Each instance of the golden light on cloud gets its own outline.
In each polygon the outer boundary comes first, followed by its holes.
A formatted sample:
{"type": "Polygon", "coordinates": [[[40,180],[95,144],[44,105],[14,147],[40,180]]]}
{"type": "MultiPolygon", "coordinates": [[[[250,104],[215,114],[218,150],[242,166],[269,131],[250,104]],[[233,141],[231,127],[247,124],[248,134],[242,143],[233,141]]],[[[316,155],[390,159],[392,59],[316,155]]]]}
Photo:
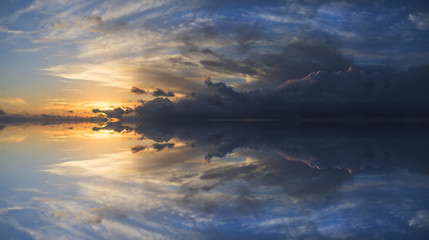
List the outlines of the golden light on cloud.
{"type": "Polygon", "coordinates": [[[0,102],[3,103],[9,104],[22,105],[27,104],[27,103],[24,99],[20,98],[9,97],[7,98],[0,98],[0,102]]]}
{"type": "Polygon", "coordinates": [[[107,62],[102,64],[71,64],[54,66],[43,70],[48,72],[51,75],[69,79],[99,82],[101,85],[118,87],[128,89],[133,81],[132,75],[129,73],[134,71],[134,67],[117,62],[107,62]]]}

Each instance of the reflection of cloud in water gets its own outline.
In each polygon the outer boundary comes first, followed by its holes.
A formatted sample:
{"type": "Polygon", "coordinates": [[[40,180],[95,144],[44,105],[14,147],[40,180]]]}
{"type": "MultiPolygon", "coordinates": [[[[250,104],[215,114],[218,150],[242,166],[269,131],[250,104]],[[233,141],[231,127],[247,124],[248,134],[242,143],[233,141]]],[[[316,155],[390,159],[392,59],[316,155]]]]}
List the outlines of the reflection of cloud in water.
{"type": "Polygon", "coordinates": [[[101,130],[112,130],[120,133],[124,131],[124,130],[127,132],[131,131],[133,129],[129,126],[124,126],[121,121],[120,123],[119,121],[117,122],[108,122],[105,126],[99,127],[93,127],[93,131],[97,131],[97,132],[101,130]]]}
{"type": "Polygon", "coordinates": [[[141,125],[135,128],[136,132],[150,139],[167,141],[172,138],[178,138],[195,147],[207,150],[206,157],[209,161],[213,157],[224,157],[237,149],[246,148],[271,152],[276,151],[287,160],[300,161],[318,168],[338,167],[348,169],[353,172],[382,170],[398,168],[406,168],[412,171],[427,175],[429,171],[429,162],[425,161],[429,158],[429,127],[423,126],[387,125],[389,126],[348,124],[306,124],[284,123],[213,123],[209,124],[192,124],[191,126],[183,124],[147,125],[141,125]]]}
{"type": "MultiPolygon", "coordinates": [[[[386,238],[402,238],[412,233],[415,238],[423,237],[429,230],[425,218],[429,209],[429,193],[426,175],[428,171],[428,130],[423,127],[387,126],[383,127],[282,124],[278,123],[250,124],[211,123],[188,126],[175,124],[138,126],[132,128],[145,139],[141,145],[134,145],[115,154],[107,154],[91,159],[58,163],[48,166],[46,171],[57,175],[70,177],[68,182],[58,185],[59,189],[70,189],[61,194],[50,195],[33,199],[43,211],[49,213],[44,220],[61,226],[69,236],[79,236],[83,238],[127,238],[210,239],[235,238],[256,239],[260,238],[281,239],[295,238],[302,239],[326,238],[330,239],[371,238],[376,233],[386,238]],[[213,160],[210,165],[201,164],[203,159],[213,160]]],[[[110,126],[121,133],[132,131],[121,127],[121,123],[110,126]]],[[[105,126],[103,131],[109,131],[109,126],[105,126]]]]}
{"type": "MultiPolygon", "coordinates": [[[[237,179],[248,181],[252,183],[252,187],[272,187],[277,186],[282,188],[286,194],[296,197],[299,199],[311,196],[318,198],[322,196],[325,197],[336,190],[342,183],[350,177],[349,173],[345,170],[333,168],[321,169],[312,168],[300,162],[288,161],[282,158],[274,156],[269,156],[269,158],[263,158],[252,163],[241,165],[216,168],[205,171],[200,177],[201,180],[215,181],[215,186],[227,183],[237,179]]],[[[208,191],[214,186],[204,187],[202,189],[208,191]]]]}
{"type": "Polygon", "coordinates": [[[21,136],[17,135],[19,136],[2,137],[0,137],[0,142],[15,143],[21,142],[25,140],[28,137],[26,136],[21,136]]]}
{"type": "Polygon", "coordinates": [[[113,138],[113,137],[117,138],[121,138],[126,137],[127,132],[125,131],[121,134],[115,134],[114,135],[115,131],[111,129],[104,129],[102,126],[98,127],[98,124],[95,128],[94,126],[95,124],[87,123],[83,124],[75,124],[53,125],[44,129],[40,130],[41,134],[45,136],[49,141],[63,141],[78,140],[85,141],[89,139],[94,139],[113,138]],[[99,131],[95,131],[96,127],[99,131]]]}
{"type": "Polygon", "coordinates": [[[79,228],[83,222],[98,225],[93,227],[83,226],[84,230],[88,228],[107,238],[113,238],[109,233],[101,230],[113,228],[118,236],[122,235],[128,238],[161,238],[163,234],[173,236],[177,234],[183,239],[187,236],[194,236],[191,238],[201,238],[197,232],[193,232],[186,224],[193,224],[187,222],[190,213],[177,207],[175,203],[181,201],[182,197],[177,192],[179,185],[167,179],[175,172],[181,172],[185,166],[169,164],[170,159],[174,157],[182,164],[200,166],[199,157],[193,156],[189,149],[182,149],[181,153],[175,149],[168,149],[161,152],[155,151],[146,151],[143,159],[139,159],[129,152],[106,156],[96,159],[66,162],[50,166],[47,171],[61,175],[77,177],[84,180],[71,183],[78,187],[79,194],[73,197],[65,196],[60,199],[35,199],[43,205],[53,218],[52,222],[58,219],[79,228]],[[174,218],[166,222],[165,217],[170,214],[174,218]],[[165,165],[161,166],[156,165],[165,159],[165,165]],[[183,213],[187,217],[180,217],[183,213]],[[159,156],[162,152],[163,156],[159,156]]]}

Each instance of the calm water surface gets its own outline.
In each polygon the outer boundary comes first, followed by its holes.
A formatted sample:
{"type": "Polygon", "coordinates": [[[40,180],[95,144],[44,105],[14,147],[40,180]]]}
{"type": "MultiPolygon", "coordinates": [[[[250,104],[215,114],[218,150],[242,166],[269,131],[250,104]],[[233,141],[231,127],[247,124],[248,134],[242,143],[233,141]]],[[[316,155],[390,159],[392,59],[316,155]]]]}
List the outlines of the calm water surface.
{"type": "Polygon", "coordinates": [[[429,239],[429,130],[427,126],[405,125],[351,125],[263,123],[155,124],[138,125],[118,123],[104,125],[90,124],[37,125],[2,125],[0,133],[0,239],[429,239]]]}

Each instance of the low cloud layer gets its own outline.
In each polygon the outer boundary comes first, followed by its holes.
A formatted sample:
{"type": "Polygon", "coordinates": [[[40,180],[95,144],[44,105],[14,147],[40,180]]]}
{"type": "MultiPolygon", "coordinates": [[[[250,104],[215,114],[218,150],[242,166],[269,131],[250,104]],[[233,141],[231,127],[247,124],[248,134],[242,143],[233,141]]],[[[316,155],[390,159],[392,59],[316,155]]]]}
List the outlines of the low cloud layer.
{"type": "Polygon", "coordinates": [[[134,111],[130,108],[126,108],[125,110],[120,107],[119,107],[112,110],[107,110],[93,109],[92,112],[95,113],[101,113],[105,114],[108,118],[119,118],[119,119],[123,117],[123,115],[132,113],[134,111]]]}
{"type": "Polygon", "coordinates": [[[281,119],[310,117],[321,117],[325,118],[338,117],[425,117],[429,116],[429,96],[426,91],[429,87],[429,64],[424,64],[405,71],[379,68],[373,69],[361,69],[357,67],[351,67],[347,70],[333,73],[321,71],[311,73],[303,78],[288,80],[276,88],[271,88],[241,92],[221,82],[213,83],[209,76],[205,81],[206,88],[199,92],[193,92],[183,99],[173,102],[166,98],[158,98],[148,101],[134,110],[140,117],[148,120],[153,119],[171,120],[190,119],[198,120],[205,119],[233,119],[240,118],[281,119]]]}

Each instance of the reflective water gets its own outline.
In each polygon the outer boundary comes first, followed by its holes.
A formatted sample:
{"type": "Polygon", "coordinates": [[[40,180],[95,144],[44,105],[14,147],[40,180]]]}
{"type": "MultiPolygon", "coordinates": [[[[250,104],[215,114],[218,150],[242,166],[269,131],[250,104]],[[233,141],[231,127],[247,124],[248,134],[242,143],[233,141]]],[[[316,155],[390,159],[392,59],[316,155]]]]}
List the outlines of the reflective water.
{"type": "Polygon", "coordinates": [[[429,127],[419,125],[387,125],[266,123],[147,124],[141,125],[116,122],[105,125],[84,124],[0,126],[0,239],[313,239],[427,239],[429,231],[429,127]]]}

